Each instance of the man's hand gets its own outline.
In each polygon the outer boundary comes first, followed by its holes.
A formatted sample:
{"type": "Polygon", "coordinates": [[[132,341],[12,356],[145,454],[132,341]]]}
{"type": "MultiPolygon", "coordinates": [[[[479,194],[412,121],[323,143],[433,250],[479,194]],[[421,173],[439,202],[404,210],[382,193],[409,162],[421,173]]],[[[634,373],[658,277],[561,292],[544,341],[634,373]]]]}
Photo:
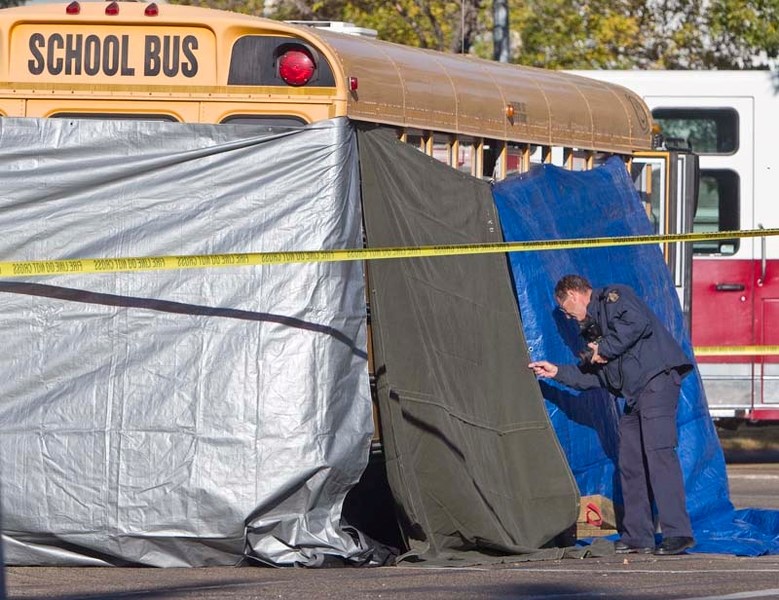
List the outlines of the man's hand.
{"type": "Polygon", "coordinates": [[[558,367],[547,361],[544,360],[532,362],[527,366],[533,371],[536,376],[543,378],[551,378],[555,377],[558,371],[558,367]]]}
{"type": "Polygon", "coordinates": [[[594,364],[607,364],[608,360],[599,354],[599,348],[598,343],[594,342],[588,344],[589,348],[593,350],[593,355],[590,362],[594,364]]]}

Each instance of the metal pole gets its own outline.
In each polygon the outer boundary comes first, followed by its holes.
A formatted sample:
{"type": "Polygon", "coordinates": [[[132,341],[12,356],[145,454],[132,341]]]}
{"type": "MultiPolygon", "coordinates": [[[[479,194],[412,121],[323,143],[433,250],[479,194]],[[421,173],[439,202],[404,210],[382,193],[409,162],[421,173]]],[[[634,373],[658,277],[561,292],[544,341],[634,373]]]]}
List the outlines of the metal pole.
{"type": "MultiPolygon", "coordinates": [[[[6,596],[5,575],[5,567],[3,550],[2,537],[2,517],[1,515],[2,511],[0,508],[0,600],[5,600],[6,596]]],[[[0,507],[2,504],[2,496],[0,493],[0,507]]]]}
{"type": "Polygon", "coordinates": [[[464,33],[465,25],[465,0],[461,0],[461,17],[460,32],[461,42],[460,53],[464,54],[465,50],[464,49],[464,45],[465,31],[464,33]]]}
{"type": "Polygon", "coordinates": [[[493,59],[500,62],[509,62],[510,53],[509,42],[509,17],[508,0],[493,0],[493,40],[494,46],[493,59]]]}

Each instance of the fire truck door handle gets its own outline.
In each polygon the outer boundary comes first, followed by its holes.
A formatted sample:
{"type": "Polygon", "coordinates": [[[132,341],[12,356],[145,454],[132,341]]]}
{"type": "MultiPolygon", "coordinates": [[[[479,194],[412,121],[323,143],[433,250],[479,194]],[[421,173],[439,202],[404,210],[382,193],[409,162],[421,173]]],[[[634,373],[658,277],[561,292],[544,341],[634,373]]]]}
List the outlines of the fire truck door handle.
{"type": "Polygon", "coordinates": [[[718,283],[715,287],[716,291],[730,292],[741,291],[745,291],[745,285],[738,283],[718,283]]]}
{"type": "MultiPolygon", "coordinates": [[[[761,273],[760,277],[758,281],[758,285],[762,286],[766,279],[767,265],[766,242],[766,237],[764,236],[760,238],[761,240],[761,273]]],[[[762,224],[758,224],[758,229],[764,229],[764,226],[762,224]]]]}

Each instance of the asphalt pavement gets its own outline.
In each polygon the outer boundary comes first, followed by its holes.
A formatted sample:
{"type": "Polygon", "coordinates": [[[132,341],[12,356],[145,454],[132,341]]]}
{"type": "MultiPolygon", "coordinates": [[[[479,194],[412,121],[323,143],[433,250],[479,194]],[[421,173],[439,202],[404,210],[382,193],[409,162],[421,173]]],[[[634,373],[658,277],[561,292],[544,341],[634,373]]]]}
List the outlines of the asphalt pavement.
{"type": "MultiPolygon", "coordinates": [[[[453,567],[439,568],[404,566],[375,568],[305,569],[278,569],[254,567],[181,569],[8,567],[5,572],[9,598],[74,600],[118,599],[218,599],[241,600],[274,598],[315,600],[324,599],[347,600],[369,598],[417,599],[424,600],[468,598],[535,600],[560,598],[568,600],[621,599],[737,600],[760,598],[779,598],[779,556],[747,558],[721,555],[689,554],[669,557],[638,555],[514,563],[464,568],[453,567]]],[[[731,499],[736,507],[779,509],[779,462],[765,463],[752,459],[739,461],[732,457],[728,467],[731,499]]]]}
{"type": "Polygon", "coordinates": [[[75,600],[80,599],[221,599],[244,600],[279,598],[316,600],[321,599],[354,600],[368,597],[429,600],[458,598],[535,600],[554,598],[577,600],[602,599],[659,599],[734,600],[738,598],[779,598],[779,557],[742,558],[729,556],[692,554],[674,557],[639,556],[574,559],[465,568],[418,568],[412,567],[350,568],[318,570],[254,568],[153,569],[119,568],[8,568],[10,598],[75,600]]]}

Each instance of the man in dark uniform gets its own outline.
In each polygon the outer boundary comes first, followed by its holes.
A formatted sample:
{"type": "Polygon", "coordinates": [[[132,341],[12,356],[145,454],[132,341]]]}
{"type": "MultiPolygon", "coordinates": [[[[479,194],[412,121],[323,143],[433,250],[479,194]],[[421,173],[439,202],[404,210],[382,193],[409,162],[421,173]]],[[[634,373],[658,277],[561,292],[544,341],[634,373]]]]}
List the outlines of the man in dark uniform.
{"type": "Polygon", "coordinates": [[[653,312],[628,285],[613,285],[594,290],[586,279],[577,275],[566,275],[555,286],[555,300],[567,317],[578,320],[582,334],[589,342],[579,365],[556,365],[544,360],[532,362],[529,366],[537,376],[556,380],[572,388],[582,390],[601,387],[625,399],[625,410],[619,421],[619,439],[618,464],[624,502],[624,512],[620,540],[614,546],[618,553],[680,554],[694,545],[689,517],[686,509],[683,476],[676,452],[677,440],[676,414],[682,377],[692,370],[692,364],[679,345],[653,312]],[[655,548],[651,499],[656,503],[663,542],[655,548]]]}

